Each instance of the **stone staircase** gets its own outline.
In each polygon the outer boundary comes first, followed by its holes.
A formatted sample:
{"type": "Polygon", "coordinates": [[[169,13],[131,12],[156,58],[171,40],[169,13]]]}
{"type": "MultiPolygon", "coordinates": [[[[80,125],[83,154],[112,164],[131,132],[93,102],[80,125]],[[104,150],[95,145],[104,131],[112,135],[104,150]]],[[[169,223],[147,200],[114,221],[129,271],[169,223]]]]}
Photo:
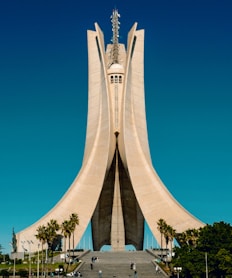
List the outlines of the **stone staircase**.
{"type": "Polygon", "coordinates": [[[109,251],[105,252],[101,252],[93,251],[95,252],[90,252],[81,257],[82,262],[78,270],[82,275],[83,278],[155,278],[161,278],[168,277],[160,270],[157,271],[156,266],[154,262],[155,257],[145,251],[133,251],[111,252],[109,251]],[[135,263],[135,269],[131,269],[131,263],[135,263]],[[94,257],[98,259],[92,263],[92,259],[94,257]],[[98,273],[100,269],[102,273],[98,273]],[[93,264],[91,268],[91,263],[93,264]]]}

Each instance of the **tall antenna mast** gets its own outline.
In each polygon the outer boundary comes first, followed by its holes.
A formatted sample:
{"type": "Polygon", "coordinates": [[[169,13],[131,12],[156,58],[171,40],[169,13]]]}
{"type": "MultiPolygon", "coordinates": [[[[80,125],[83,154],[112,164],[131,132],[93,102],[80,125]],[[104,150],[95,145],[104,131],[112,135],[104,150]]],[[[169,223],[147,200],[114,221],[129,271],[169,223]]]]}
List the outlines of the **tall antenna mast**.
{"type": "Polygon", "coordinates": [[[111,40],[113,44],[112,51],[112,62],[113,64],[118,63],[119,49],[118,39],[119,37],[119,28],[120,23],[119,20],[120,14],[119,14],[117,9],[114,9],[112,14],[111,17],[112,27],[113,35],[112,40],[111,40]]]}

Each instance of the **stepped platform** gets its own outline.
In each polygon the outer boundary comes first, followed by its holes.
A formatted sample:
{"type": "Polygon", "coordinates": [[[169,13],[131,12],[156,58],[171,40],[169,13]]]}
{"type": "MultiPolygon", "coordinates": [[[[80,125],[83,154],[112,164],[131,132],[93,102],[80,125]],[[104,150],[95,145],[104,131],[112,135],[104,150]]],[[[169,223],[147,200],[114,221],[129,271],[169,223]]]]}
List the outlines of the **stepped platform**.
{"type": "Polygon", "coordinates": [[[142,278],[167,277],[167,275],[160,270],[156,265],[155,261],[155,257],[151,254],[145,251],[123,251],[117,252],[107,251],[103,252],[99,251],[91,251],[81,257],[82,262],[78,269],[81,274],[83,278],[142,278]],[[133,263],[134,267],[131,267],[133,263]]]}

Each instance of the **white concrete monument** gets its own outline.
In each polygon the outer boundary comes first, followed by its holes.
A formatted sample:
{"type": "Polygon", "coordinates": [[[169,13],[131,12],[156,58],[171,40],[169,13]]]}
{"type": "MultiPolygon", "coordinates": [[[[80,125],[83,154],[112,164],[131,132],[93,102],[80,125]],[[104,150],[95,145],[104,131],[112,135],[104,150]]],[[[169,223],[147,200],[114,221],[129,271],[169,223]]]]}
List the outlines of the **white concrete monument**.
{"type": "MultiPolygon", "coordinates": [[[[71,213],[77,213],[79,217],[79,224],[75,232],[75,244],[78,244],[90,221],[92,225],[93,243],[94,250],[100,250],[103,245],[111,245],[113,250],[124,250],[126,245],[133,244],[137,250],[143,249],[144,231],[144,221],[146,221],[151,231],[157,240],[160,241],[160,234],[157,228],[157,221],[162,218],[179,233],[191,228],[198,228],[204,225],[179,204],[161,181],[154,168],[151,160],[147,132],[144,93],[144,30],[137,30],[137,23],[134,24],[128,34],[127,46],[118,42],[119,22],[119,13],[115,8],[111,18],[113,30],[112,43],[105,46],[103,33],[96,22],[94,31],[88,31],[88,112],[86,142],[82,168],[63,198],[43,217],[32,225],[16,234],[18,247],[18,251],[23,251],[21,242],[30,240],[34,242],[39,241],[35,238],[37,228],[42,225],[46,225],[51,219],[56,219],[60,223],[69,218],[71,213]]],[[[36,251],[37,245],[33,244],[31,249],[36,251]]]]}

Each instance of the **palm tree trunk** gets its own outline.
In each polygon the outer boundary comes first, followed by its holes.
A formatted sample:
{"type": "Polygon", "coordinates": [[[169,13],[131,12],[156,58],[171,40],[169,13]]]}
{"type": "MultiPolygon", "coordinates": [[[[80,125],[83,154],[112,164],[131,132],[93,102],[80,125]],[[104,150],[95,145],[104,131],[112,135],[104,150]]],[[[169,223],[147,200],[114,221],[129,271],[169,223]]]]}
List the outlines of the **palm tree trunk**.
{"type": "Polygon", "coordinates": [[[73,233],[73,258],[74,256],[74,231],[73,233]]]}
{"type": "Polygon", "coordinates": [[[66,272],[67,274],[70,264],[70,248],[71,234],[69,237],[69,248],[68,252],[69,256],[68,254],[69,258],[69,260],[67,265],[66,272]]]}
{"type": "Polygon", "coordinates": [[[163,260],[163,236],[161,232],[161,260],[163,260]]]}
{"type": "Polygon", "coordinates": [[[44,252],[43,244],[42,242],[42,258],[41,256],[42,264],[42,268],[41,272],[42,270],[42,274],[43,276],[44,268],[44,257],[43,250],[44,252]]]}
{"type": "Polygon", "coordinates": [[[168,264],[168,238],[166,238],[166,267],[168,264]]]}
{"type": "Polygon", "coordinates": [[[67,256],[66,251],[66,239],[68,238],[64,237],[64,250],[65,260],[65,264],[67,260],[66,259],[66,254],[67,256]]]}

